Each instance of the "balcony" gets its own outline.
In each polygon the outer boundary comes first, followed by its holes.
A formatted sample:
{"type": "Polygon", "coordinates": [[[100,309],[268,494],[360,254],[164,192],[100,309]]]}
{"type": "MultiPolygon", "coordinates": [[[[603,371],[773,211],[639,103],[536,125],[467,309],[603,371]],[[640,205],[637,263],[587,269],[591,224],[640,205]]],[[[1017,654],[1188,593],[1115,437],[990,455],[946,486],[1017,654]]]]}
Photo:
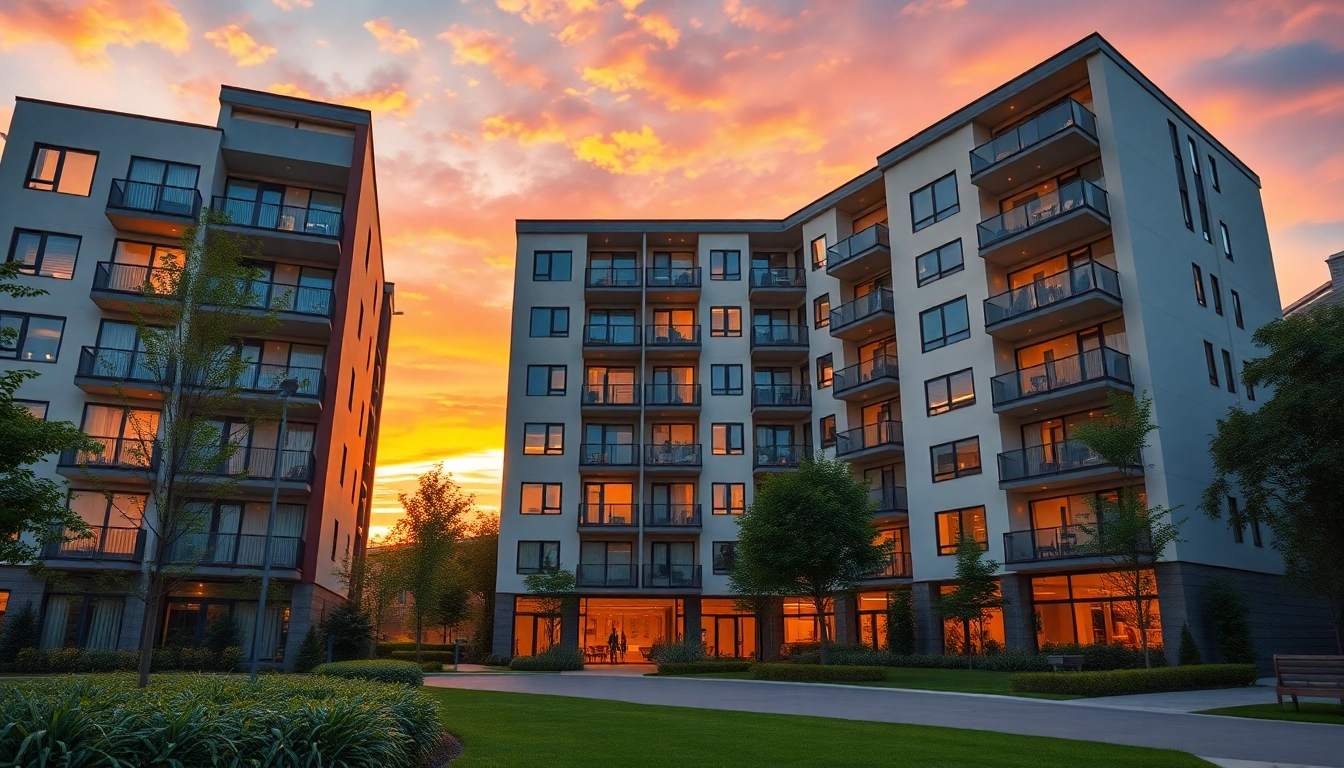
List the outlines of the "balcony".
{"type": "MultiPolygon", "coordinates": [[[[1106,462],[1102,456],[1078,440],[1067,440],[1059,442],[1005,452],[998,455],[1000,486],[1002,490],[1017,489],[1027,490],[1056,489],[1097,481],[1121,479],[1123,475],[1120,469],[1106,462]]],[[[1125,469],[1133,473],[1143,472],[1140,466],[1125,469]]]]}
{"type": "Polygon", "coordinates": [[[833,372],[833,397],[844,401],[859,401],[883,399],[899,394],[899,371],[896,356],[876,355],[872,359],[833,372]]]}
{"type": "Polygon", "coordinates": [[[642,292],[641,269],[637,267],[590,267],[585,270],[585,299],[589,302],[611,302],[620,303],[637,302],[642,292]]]}
{"type": "Polygon", "coordinates": [[[172,299],[168,292],[173,290],[178,270],[169,268],[110,262],[98,262],[95,268],[95,275],[90,297],[100,308],[120,312],[130,312],[133,308],[145,314],[154,303],[172,299]],[[146,286],[152,286],[150,293],[146,296],[146,286]]]}
{"type": "Polygon", "coordinates": [[[810,415],[812,399],[810,385],[779,385],[759,384],[752,387],[751,405],[753,413],[759,413],[774,417],[798,416],[803,417],[810,415]]]}
{"type": "Polygon", "coordinates": [[[697,409],[701,407],[701,386],[697,384],[645,384],[645,406],[647,410],[656,411],[661,413],[680,412],[697,409]]]}
{"type": "Polygon", "coordinates": [[[689,564],[644,564],[643,569],[643,588],[682,589],[701,589],[701,572],[702,566],[689,564]]]}
{"type": "Polygon", "coordinates": [[[806,292],[806,269],[791,267],[778,268],[754,267],[749,270],[749,298],[752,303],[764,306],[785,306],[796,307],[806,292]]]}
{"type": "Polygon", "coordinates": [[[278,335],[318,339],[329,339],[331,328],[330,319],[333,307],[333,290],[326,288],[276,283],[268,281],[251,281],[247,287],[247,292],[255,298],[249,303],[258,317],[264,316],[268,309],[275,311],[279,324],[272,332],[278,335]]]}
{"type": "Polygon", "coordinates": [[[644,449],[644,465],[646,472],[664,472],[687,471],[698,472],[702,464],[702,448],[700,444],[684,444],[665,443],[661,444],[645,444],[644,449]]]}
{"type": "Polygon", "coordinates": [[[1096,556],[1086,548],[1093,540],[1092,534],[1075,525],[1007,532],[1004,534],[1005,562],[1010,564],[1017,563],[1050,562],[1061,559],[1096,556]]]}
{"type": "Polygon", "coordinates": [[[1090,181],[1079,179],[1021,206],[1008,210],[977,225],[980,256],[990,262],[1003,267],[1011,267],[1041,255],[1062,250],[1075,243],[1100,236],[1110,229],[1110,219],[1107,194],[1103,188],[1090,181]]]}
{"type": "Polygon", "coordinates": [[[583,326],[582,346],[585,356],[591,359],[638,359],[641,345],[641,327],[637,325],[624,325],[592,324],[583,326]]]}
{"type": "Polygon", "coordinates": [[[1082,353],[996,376],[991,379],[991,391],[994,412],[1007,415],[1026,416],[1045,410],[1051,411],[1103,400],[1105,391],[1113,389],[1126,392],[1133,392],[1130,357],[1106,346],[1082,353]]]}
{"type": "Polygon", "coordinates": [[[241,478],[241,486],[245,488],[260,488],[268,490],[273,487],[276,476],[277,458],[279,462],[280,484],[282,490],[309,491],[314,469],[314,457],[311,451],[288,449],[278,451],[273,447],[239,447],[226,463],[218,467],[211,473],[215,476],[241,478]]]}
{"type": "Polygon", "coordinates": [[[152,370],[148,356],[142,351],[84,346],[81,351],[74,384],[87,392],[102,395],[119,396],[124,392],[126,397],[138,399],[161,399],[167,378],[152,370]]]}
{"type": "Polygon", "coordinates": [[[200,211],[202,196],[197,189],[121,179],[111,181],[111,187],[105,211],[108,220],[118,231],[146,234],[169,238],[180,238],[186,228],[194,224],[200,211]]]}
{"type": "Polygon", "coordinates": [[[895,332],[894,319],[894,304],[892,291],[888,289],[879,289],[833,309],[830,313],[829,328],[831,337],[860,342],[873,337],[875,334],[890,335],[895,332]]]}
{"type": "Polygon", "coordinates": [[[142,560],[144,548],[144,529],[139,527],[121,526],[90,527],[89,536],[71,539],[74,534],[67,529],[63,530],[63,536],[67,541],[49,543],[44,546],[41,555],[44,561],[76,561],[93,562],[101,564],[106,561],[116,561],[134,563],[142,560]]]}
{"type": "Polygon", "coordinates": [[[882,224],[875,224],[843,240],[828,248],[826,270],[828,275],[847,281],[858,282],[892,271],[889,228],[882,224]]]}
{"type": "Polygon", "coordinates": [[[903,433],[901,421],[887,420],[837,433],[836,438],[836,456],[845,458],[851,461],[862,460],[892,458],[903,454],[903,433]]]}
{"type": "Polygon", "coordinates": [[[811,457],[812,453],[811,445],[775,445],[773,446],[756,446],[754,454],[754,469],[758,471],[783,471],[796,469],[802,460],[811,457]]]}
{"type": "Polygon", "coordinates": [[[681,504],[644,504],[644,528],[700,529],[702,525],[701,505],[695,504],[679,503],[681,504]]]}
{"type": "Polygon", "coordinates": [[[581,470],[625,472],[636,472],[639,465],[639,446],[635,444],[585,443],[580,445],[579,465],[581,470]]]}
{"type": "Polygon", "coordinates": [[[1122,302],[1117,272],[1099,263],[1090,261],[984,300],[985,329],[987,333],[999,339],[1017,341],[1032,335],[1055,332],[1070,325],[1120,313],[1122,302]]]}
{"type": "Polygon", "coordinates": [[[907,579],[912,577],[913,573],[910,552],[891,552],[882,569],[876,573],[867,577],[867,580],[888,579],[907,579]]]}
{"type": "Polygon", "coordinates": [[[578,525],[579,530],[592,529],[615,530],[634,530],[637,526],[637,521],[635,516],[636,504],[589,504],[579,504],[578,525]]]}
{"type": "Polygon", "coordinates": [[[153,437],[88,437],[102,446],[102,451],[98,453],[70,450],[61,451],[58,457],[57,467],[60,474],[73,478],[85,478],[92,477],[109,481],[150,483],[158,466],[158,458],[153,437]]]}
{"type": "Polygon", "coordinates": [[[701,282],[701,271],[699,267],[650,267],[645,270],[645,287],[649,301],[660,303],[695,303],[699,301],[701,282]]]}
{"type": "Polygon", "coordinates": [[[262,234],[262,252],[270,255],[320,263],[325,266],[341,264],[340,241],[343,223],[341,211],[283,205],[215,196],[212,200],[212,208],[228,216],[232,227],[262,234]]]}
{"type": "Polygon", "coordinates": [[[678,324],[674,325],[649,325],[645,327],[646,357],[657,357],[661,359],[677,359],[693,357],[698,355],[701,347],[700,328],[698,324],[678,324]]]}
{"type": "Polygon", "coordinates": [[[875,516],[882,517],[904,515],[908,514],[908,501],[907,490],[904,486],[878,486],[869,490],[870,501],[875,505],[875,516]]]}
{"type": "Polygon", "coordinates": [[[637,566],[631,563],[621,564],[602,564],[580,563],[576,575],[576,584],[580,587],[588,587],[607,588],[614,587],[633,588],[637,586],[636,570],[637,566]]]}
{"type": "Polygon", "coordinates": [[[803,325],[762,325],[752,325],[751,332],[751,356],[754,361],[779,362],[806,360],[808,353],[808,336],[807,327],[803,325]]]}
{"type": "MultiPolygon", "coordinates": [[[[223,572],[233,568],[263,568],[265,561],[266,536],[258,534],[244,534],[219,532],[185,534],[172,544],[169,555],[173,563],[180,565],[194,565],[198,573],[209,575],[218,569],[223,572]]],[[[299,537],[272,535],[271,540],[270,565],[274,568],[298,570],[302,561],[303,539],[299,537]]]]}
{"type": "Polygon", "coordinates": [[[280,402],[277,393],[280,384],[286,379],[295,378],[299,385],[296,392],[289,400],[290,417],[309,417],[320,411],[325,381],[324,372],[317,368],[248,362],[236,382],[241,391],[241,398],[248,406],[273,411],[280,411],[280,402]]]}
{"type": "Polygon", "coordinates": [[[640,406],[638,385],[632,384],[583,385],[581,393],[581,408],[584,413],[628,413],[638,411],[640,406]]]}
{"type": "Polygon", "coordinates": [[[1076,166],[1099,151],[1095,115],[1076,101],[1070,99],[1044,111],[1014,128],[975,148],[970,154],[972,183],[987,192],[1000,196],[1031,181],[1064,168],[1076,166]]]}

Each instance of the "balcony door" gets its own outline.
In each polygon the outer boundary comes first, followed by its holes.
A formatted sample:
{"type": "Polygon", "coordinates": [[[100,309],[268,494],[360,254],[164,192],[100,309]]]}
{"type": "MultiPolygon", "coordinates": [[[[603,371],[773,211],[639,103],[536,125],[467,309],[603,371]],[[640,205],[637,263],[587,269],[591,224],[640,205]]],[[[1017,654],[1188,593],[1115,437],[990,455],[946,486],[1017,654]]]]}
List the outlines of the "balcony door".
{"type": "Polygon", "coordinates": [[[792,268],[790,254],[783,252],[771,252],[767,253],[755,252],[751,258],[751,265],[753,269],[757,269],[784,272],[792,268]]]}
{"type": "Polygon", "coordinates": [[[651,488],[651,498],[653,506],[653,524],[687,524],[693,516],[695,497],[695,486],[691,483],[672,483],[670,484],[654,484],[651,488]]]}
{"type": "Polygon", "coordinates": [[[152,410],[93,404],[87,404],[84,413],[82,431],[103,446],[103,451],[100,455],[80,454],[80,460],[87,463],[146,468],[150,466],[158,429],[160,412],[152,410]]]}
{"type": "Polygon", "coordinates": [[[584,427],[584,450],[586,454],[584,458],[594,464],[615,464],[626,465],[635,463],[634,440],[634,427],[630,425],[589,424],[584,427]]]}
{"type": "Polygon", "coordinates": [[[634,525],[633,510],[633,485],[628,483],[585,483],[584,488],[585,513],[583,522],[590,524],[625,525],[634,525]]]}
{"type": "Polygon", "coordinates": [[[691,270],[695,267],[694,253],[666,252],[655,252],[652,256],[652,270],[648,282],[649,286],[675,286],[679,285],[688,286],[692,285],[693,276],[691,270]]]}
{"type": "Polygon", "coordinates": [[[589,312],[589,327],[587,339],[590,343],[634,344],[639,342],[634,329],[636,318],[635,309],[594,309],[589,312]]]}
{"type": "Polygon", "coordinates": [[[632,584],[634,580],[633,567],[633,545],[629,542],[583,541],[580,547],[580,583],[595,586],[611,585],[616,586],[632,584]]]}
{"type": "Polygon", "coordinates": [[[188,216],[195,215],[196,188],[199,172],[199,166],[135,157],[130,164],[124,201],[125,207],[188,216]]]}
{"type": "Polygon", "coordinates": [[[593,253],[589,261],[590,276],[589,281],[592,286],[639,286],[637,256],[633,253],[593,253]]]}
{"type": "Polygon", "coordinates": [[[586,388],[584,399],[586,403],[615,404],[632,404],[636,403],[635,370],[631,368],[588,367],[585,372],[586,388]]]}
{"type": "Polygon", "coordinates": [[[144,339],[139,336],[137,326],[133,323],[104,320],[101,324],[97,340],[97,357],[89,374],[100,377],[149,381],[156,380],[155,372],[146,364],[144,339]]]}
{"type": "Polygon", "coordinates": [[[658,581],[663,581],[665,585],[676,586],[688,586],[693,584],[693,573],[695,546],[694,542],[653,542],[650,547],[652,577],[658,581]]]}
{"type": "Polygon", "coordinates": [[[653,311],[654,337],[654,343],[666,343],[695,340],[695,309],[657,309],[653,311]]]}
{"type": "Polygon", "coordinates": [[[755,392],[755,402],[762,404],[785,405],[792,404],[796,399],[793,385],[793,370],[783,366],[782,368],[758,368],[753,371],[753,384],[755,392]]]}
{"type": "Polygon", "coordinates": [[[655,447],[671,449],[681,446],[693,445],[695,441],[695,424],[654,424],[651,429],[652,443],[655,447]]]}
{"type": "Polygon", "coordinates": [[[653,390],[650,404],[694,404],[694,384],[695,368],[687,366],[677,367],[656,367],[652,369],[652,382],[653,390]]]}
{"type": "Polygon", "coordinates": [[[858,299],[881,290],[891,291],[892,287],[892,278],[889,273],[875,279],[855,285],[854,292],[854,300],[858,299]]]}
{"type": "Polygon", "coordinates": [[[902,485],[903,472],[895,465],[885,465],[878,467],[865,469],[863,475],[865,479],[869,481],[870,487],[874,493],[882,492],[886,496],[888,490],[902,485]]]}

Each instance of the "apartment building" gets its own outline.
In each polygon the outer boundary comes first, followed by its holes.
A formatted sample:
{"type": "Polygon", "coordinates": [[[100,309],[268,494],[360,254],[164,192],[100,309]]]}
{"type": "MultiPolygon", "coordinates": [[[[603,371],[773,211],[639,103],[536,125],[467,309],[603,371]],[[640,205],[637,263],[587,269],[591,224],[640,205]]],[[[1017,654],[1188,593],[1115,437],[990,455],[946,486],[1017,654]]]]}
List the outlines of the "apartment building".
{"type": "Polygon", "coordinates": [[[243,402],[220,421],[221,433],[244,443],[220,475],[244,475],[231,498],[199,499],[210,525],[179,540],[184,560],[198,564],[193,580],[173,592],[154,621],[155,645],[198,643],[209,620],[230,615],[241,624],[247,649],[260,622],[260,658],[275,665],[293,657],[309,626],[346,597],[333,572],[345,557],[362,557],[366,538],[394,290],[384,278],[370,113],[363,110],[223,86],[217,125],[201,125],[19,98],[0,162],[0,233],[9,259],[23,263],[23,281],[47,295],[8,302],[0,319],[20,333],[16,345],[0,351],[0,369],[30,368],[41,373],[18,392],[40,417],[73,422],[105,447],[101,455],[54,455],[37,470],[69,484],[69,502],[94,536],[44,548],[40,558],[62,578],[37,579],[23,566],[0,567],[0,612],[30,602],[41,611],[43,647],[138,649],[145,607],[124,584],[134,583],[155,543],[141,522],[154,514],[146,452],[132,446],[156,429],[166,387],[137,361],[139,346],[133,316],[158,268],[181,255],[178,238],[206,206],[230,214],[233,229],[257,243],[258,309],[275,308],[280,324],[264,338],[242,339],[237,352],[247,361],[243,402]],[[273,490],[278,485],[270,563],[285,597],[258,622],[254,578],[261,575],[273,490]],[[295,379],[283,444],[279,446],[280,381],[295,379]]]}
{"type": "Polygon", "coordinates": [[[1053,643],[1140,642],[1134,622],[1116,602],[1103,560],[1085,553],[1090,495],[1114,492],[1123,474],[1071,436],[1105,407],[1107,392],[1149,393],[1158,425],[1138,469],[1149,504],[1180,508],[1182,536],[1154,570],[1161,620],[1149,639],[1174,655],[1186,621],[1206,649],[1213,647],[1201,590],[1214,575],[1231,575],[1254,601],[1256,642],[1278,651],[1322,647],[1330,631],[1322,610],[1279,586],[1281,566],[1264,530],[1233,531],[1195,510],[1212,470],[1206,444],[1218,416],[1234,403],[1255,407],[1238,375],[1257,327],[1281,314],[1257,176],[1102,38],[1094,34],[882,154],[875,167],[782,220],[519,221],[495,632],[497,654],[533,654],[556,642],[581,645],[599,660],[612,633],[639,649],[661,639],[698,637],[719,654],[772,656],[782,643],[812,640],[825,620],[843,641],[882,644],[889,592],[904,584],[913,590],[921,652],[958,651],[964,630],[938,619],[936,604],[953,579],[956,542],[971,534],[1000,565],[1005,606],[988,629],[994,642],[1022,649],[1053,643]],[[777,600],[759,617],[738,610],[728,587],[736,520],[763,476],[791,469],[809,453],[841,457],[870,483],[877,526],[897,552],[885,570],[823,618],[804,600],[777,600]],[[525,575],[556,564],[576,571],[579,599],[554,636],[523,584],[525,575]]]}
{"type": "Polygon", "coordinates": [[[1315,307],[1344,302],[1344,250],[1330,256],[1325,259],[1328,269],[1330,279],[1320,286],[1284,307],[1283,314],[1287,316],[1315,307]]]}

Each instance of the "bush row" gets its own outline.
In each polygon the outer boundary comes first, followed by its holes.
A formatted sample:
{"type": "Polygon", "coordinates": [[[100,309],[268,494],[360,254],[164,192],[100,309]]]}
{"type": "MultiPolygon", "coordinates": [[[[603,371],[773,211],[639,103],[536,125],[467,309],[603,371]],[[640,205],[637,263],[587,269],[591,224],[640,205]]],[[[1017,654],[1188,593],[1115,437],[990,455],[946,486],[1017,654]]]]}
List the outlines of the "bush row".
{"type": "Polygon", "coordinates": [[[531,656],[524,656],[514,657],[509,664],[510,670],[539,672],[580,670],[584,668],[583,652],[575,647],[555,645],[543,653],[531,656]]]}
{"type": "Polygon", "coordinates": [[[351,768],[415,768],[444,737],[438,705],[430,696],[406,687],[325,678],[268,676],[251,685],[245,677],[182,675],[155,676],[147,689],[138,689],[132,674],[22,681],[0,688],[0,751],[17,765],[175,765],[188,768],[222,765],[314,766],[339,764],[351,768]]]}
{"type": "Polygon", "coordinates": [[[781,663],[756,663],[750,665],[750,671],[753,679],[760,680],[817,682],[833,681],[838,682],[858,682],[881,681],[886,679],[886,669],[879,666],[858,666],[812,665],[781,663]]]}
{"type": "MultiPolygon", "coordinates": [[[[437,661],[442,663],[451,664],[454,660],[454,654],[452,650],[444,651],[421,651],[421,661],[437,661]]],[[[403,661],[416,661],[416,655],[414,651],[393,651],[387,658],[403,661]]],[[[468,663],[464,653],[458,660],[464,663],[468,663]]]]}
{"type": "MultiPolygon", "coordinates": [[[[1142,651],[1119,644],[1106,645],[1046,645],[1039,654],[1019,649],[1007,649],[998,653],[970,657],[969,668],[991,671],[1015,672],[1050,671],[1047,655],[1076,654],[1084,656],[1084,671],[1103,671],[1121,669],[1141,669],[1145,667],[1142,651]]],[[[830,664],[949,669],[967,669],[968,661],[966,656],[926,654],[898,655],[857,644],[831,644],[829,651],[830,664]]],[[[798,664],[820,664],[820,644],[789,644],[782,649],[782,655],[788,662],[798,664]]],[[[1154,666],[1165,666],[1166,662],[1161,646],[1150,649],[1154,666]]]]}
{"type": "MultiPolygon", "coordinates": [[[[415,645],[414,641],[383,641],[376,644],[376,656],[381,657],[390,657],[394,652],[403,651],[415,651],[415,645]]],[[[443,644],[421,643],[421,651],[453,651],[454,644],[443,644]]],[[[465,653],[470,646],[463,643],[462,649],[465,653]]]]}
{"type": "Polygon", "coordinates": [[[748,660],[705,660],[694,662],[671,662],[658,665],[658,675],[680,675],[701,674],[725,672],[747,672],[753,663],[748,660]]]}
{"type": "Polygon", "coordinates": [[[356,660],[329,663],[319,665],[313,670],[313,674],[320,676],[374,681],[384,683],[400,683],[412,686],[421,686],[424,680],[422,668],[411,662],[388,660],[356,660]]]}
{"type": "MultiPolygon", "coordinates": [[[[31,674],[127,672],[138,670],[140,655],[138,651],[107,650],[83,650],[75,648],[45,649],[25,648],[19,651],[14,662],[5,666],[8,671],[31,674]]],[[[235,670],[244,658],[240,647],[232,646],[216,652],[207,648],[169,647],[154,649],[151,659],[152,672],[177,671],[208,672],[227,672],[235,670]]]]}
{"type": "Polygon", "coordinates": [[[1010,679],[1011,688],[1016,692],[1062,694],[1081,696],[1107,696],[1254,685],[1259,675],[1258,669],[1253,665],[1226,664],[1170,667],[1149,669],[1062,673],[1026,673],[1013,675],[1010,679]]]}

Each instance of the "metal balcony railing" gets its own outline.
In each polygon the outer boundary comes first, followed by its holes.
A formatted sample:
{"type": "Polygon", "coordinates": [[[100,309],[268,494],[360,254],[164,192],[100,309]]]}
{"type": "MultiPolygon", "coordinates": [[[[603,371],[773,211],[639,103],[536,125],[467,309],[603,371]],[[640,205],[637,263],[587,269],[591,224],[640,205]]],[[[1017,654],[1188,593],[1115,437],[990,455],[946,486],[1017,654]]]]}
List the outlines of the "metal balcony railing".
{"type": "Polygon", "coordinates": [[[96,267],[93,289],[98,290],[131,294],[145,294],[147,285],[153,286],[156,297],[166,297],[172,289],[180,271],[176,268],[158,267],[112,262],[99,262],[96,267]]]}
{"type": "MultiPolygon", "coordinates": [[[[263,567],[266,535],[217,532],[185,533],[173,543],[169,551],[170,558],[174,563],[204,566],[240,567],[263,567]]],[[[290,536],[271,536],[271,566],[282,568],[298,568],[302,558],[303,538],[290,536]]]]}
{"type": "Polygon", "coordinates": [[[845,327],[877,315],[894,313],[893,293],[890,289],[882,288],[832,309],[830,313],[829,326],[832,334],[845,327]]]}
{"type": "Polygon", "coordinates": [[[583,385],[580,404],[588,406],[605,405],[635,406],[639,404],[637,384],[606,384],[604,385],[583,385]]]}
{"type": "Polygon", "coordinates": [[[1089,382],[1105,379],[1132,386],[1132,375],[1129,355],[1107,347],[1101,347],[1083,353],[1045,362],[1041,364],[999,375],[991,379],[992,404],[998,405],[1021,399],[1053,392],[1089,382]]]}
{"type": "Polygon", "coordinates": [[[806,346],[808,342],[807,326],[801,325],[784,325],[771,324],[767,325],[752,325],[751,347],[783,347],[806,346]]]}
{"type": "Polygon", "coordinates": [[[802,460],[811,456],[812,451],[810,446],[804,445],[774,445],[772,446],[756,446],[755,451],[755,467],[760,468],[797,467],[802,460]]]}
{"type": "Polygon", "coordinates": [[[1089,261],[1017,288],[991,297],[984,301],[986,327],[1030,314],[1070,298],[1096,292],[1120,299],[1120,289],[1117,272],[1097,262],[1089,261]]]}
{"type": "Polygon", "coordinates": [[[881,486],[869,489],[869,497],[876,506],[876,512],[880,514],[899,513],[908,512],[908,502],[907,489],[902,486],[881,486]]]}
{"type": "Polygon", "coordinates": [[[641,329],[639,325],[586,324],[583,331],[583,342],[584,346],[603,347],[638,347],[640,343],[640,337],[641,329]]]}
{"type": "Polygon", "coordinates": [[[978,174],[1075,125],[1095,140],[1097,136],[1095,115],[1072,98],[1062,103],[1045,110],[1014,128],[973,149],[970,154],[972,174],[978,174]]]}
{"type": "Polygon", "coordinates": [[[1009,563],[1027,562],[1084,556],[1090,554],[1085,547],[1093,541],[1093,534],[1075,525],[1061,526],[1008,532],[1004,533],[1005,551],[1005,561],[1009,563]]]}
{"type": "Polygon", "coordinates": [[[289,378],[298,380],[299,387],[295,394],[299,396],[320,397],[322,392],[324,377],[323,370],[316,368],[291,366],[250,362],[245,367],[237,382],[237,386],[246,391],[257,392],[272,392],[278,389],[280,383],[289,378]]]}
{"type": "Polygon", "coordinates": [[[342,230],[342,212],[336,210],[291,206],[237,199],[224,196],[214,196],[212,200],[212,208],[228,215],[232,224],[245,227],[267,230],[291,232],[327,238],[339,238],[342,230]]]}
{"type": "Polygon", "coordinates": [[[885,355],[876,355],[872,359],[844,368],[833,373],[833,383],[834,391],[837,395],[845,391],[876,380],[885,378],[894,381],[899,381],[899,373],[897,357],[885,355]]]}
{"type": "MultiPolygon", "coordinates": [[[[144,530],[138,527],[122,526],[91,527],[88,536],[71,540],[49,543],[43,547],[42,554],[43,559],[100,560],[139,561],[143,556],[144,530]]],[[[67,539],[74,535],[69,529],[62,529],[62,536],[67,539]]]]}
{"type": "Polygon", "coordinates": [[[670,504],[663,504],[653,503],[644,505],[644,525],[656,527],[675,527],[698,528],[702,526],[701,505],[688,503],[670,504]]]}
{"type": "Polygon", "coordinates": [[[639,267],[590,267],[585,270],[585,286],[593,288],[636,288],[641,286],[641,271],[639,267]]]}
{"type": "Polygon", "coordinates": [[[802,268],[791,267],[779,268],[754,267],[749,270],[749,288],[789,288],[806,289],[806,270],[802,268]]]}
{"type": "Polygon", "coordinates": [[[910,578],[913,573],[912,568],[911,553],[897,551],[891,553],[882,569],[867,578],[873,579],[892,578],[910,578]]]}
{"type": "Polygon", "coordinates": [[[576,582],[578,586],[587,587],[637,587],[637,566],[631,563],[619,564],[602,564],[580,563],[578,567],[576,582]]]}
{"type": "Polygon", "coordinates": [[[585,443],[580,445],[580,464],[586,466],[639,466],[639,446],[634,444],[585,443]]]}
{"type": "MultiPolygon", "coordinates": [[[[270,479],[275,477],[277,457],[277,450],[273,448],[257,447],[245,447],[237,450],[226,463],[216,467],[213,474],[232,477],[245,475],[250,478],[259,478],[270,479]]],[[[313,453],[307,450],[288,449],[278,451],[280,479],[291,482],[306,482],[312,479],[314,463],[313,453]]]]}
{"type": "Polygon", "coordinates": [[[701,584],[701,565],[685,564],[663,563],[665,564],[644,564],[643,569],[643,588],[699,588],[701,584]]]}
{"type": "Polygon", "coordinates": [[[1000,453],[998,457],[1001,482],[1005,482],[1040,477],[1047,477],[1066,472],[1094,467],[1107,466],[1105,459],[1098,453],[1080,441],[1073,439],[1000,453]]]}
{"type": "Polygon", "coordinates": [[[656,383],[645,385],[645,406],[696,406],[701,404],[701,388],[699,384],[671,384],[656,383]]]}
{"type": "Polygon", "coordinates": [[[836,433],[836,455],[841,456],[884,445],[899,446],[903,444],[902,422],[894,420],[887,420],[836,433]]]}
{"type": "Polygon", "coordinates": [[[811,389],[809,385],[793,385],[759,384],[752,387],[752,407],[809,407],[811,403],[811,389]]]}
{"type": "Polygon", "coordinates": [[[651,267],[646,269],[646,287],[651,288],[698,288],[700,284],[700,267],[651,267]]]}
{"type": "Polygon", "coordinates": [[[87,466],[91,468],[129,469],[150,470],[157,466],[157,457],[153,436],[139,437],[108,437],[88,436],[89,439],[100,444],[103,450],[99,453],[70,450],[62,450],[57,461],[60,466],[87,466]]]}
{"type": "Polygon", "coordinates": [[[985,220],[977,225],[979,247],[983,249],[1023,232],[1048,225],[1063,215],[1087,208],[1109,219],[1108,197],[1105,190],[1091,181],[1078,179],[1027,203],[985,220]]]}
{"type": "Polygon", "coordinates": [[[644,466],[649,467],[699,467],[702,463],[702,448],[700,444],[685,444],[664,443],[660,444],[645,444],[644,449],[644,466]]]}
{"type": "Polygon", "coordinates": [[[122,179],[113,179],[106,207],[119,209],[134,210],[194,219],[199,212],[202,201],[202,197],[198,189],[122,179]]]}
{"type": "Polygon", "coordinates": [[[585,527],[626,527],[635,526],[637,522],[635,516],[636,505],[627,503],[598,503],[594,504],[584,503],[579,505],[579,525],[585,527]]]}
{"type": "Polygon", "coordinates": [[[875,224],[827,248],[827,269],[831,270],[851,260],[871,252],[876,248],[890,248],[890,238],[888,226],[881,224],[875,224]]]}
{"type": "Polygon", "coordinates": [[[655,324],[646,326],[646,344],[650,346],[695,346],[700,344],[700,326],[696,324],[683,324],[665,325],[655,324]]]}

